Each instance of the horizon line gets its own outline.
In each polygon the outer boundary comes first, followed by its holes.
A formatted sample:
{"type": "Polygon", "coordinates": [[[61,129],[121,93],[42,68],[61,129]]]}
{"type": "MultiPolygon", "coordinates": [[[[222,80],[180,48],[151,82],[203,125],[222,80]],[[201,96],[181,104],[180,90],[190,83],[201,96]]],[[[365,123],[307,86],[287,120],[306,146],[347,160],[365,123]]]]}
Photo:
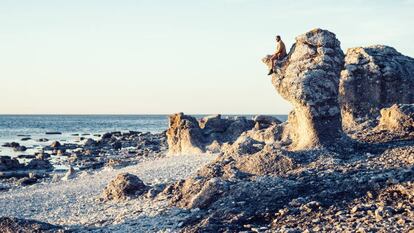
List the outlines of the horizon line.
{"type": "MultiPolygon", "coordinates": [[[[176,112],[172,113],[0,113],[0,116],[21,116],[36,115],[40,116],[44,115],[55,116],[61,115],[74,116],[83,116],[104,115],[121,115],[119,116],[126,115],[146,115],[150,116],[163,115],[172,115],[181,112],[176,112]]],[[[219,115],[217,114],[224,115],[287,115],[290,113],[283,113],[285,114],[279,113],[188,113],[182,112],[186,115],[219,115]]]]}

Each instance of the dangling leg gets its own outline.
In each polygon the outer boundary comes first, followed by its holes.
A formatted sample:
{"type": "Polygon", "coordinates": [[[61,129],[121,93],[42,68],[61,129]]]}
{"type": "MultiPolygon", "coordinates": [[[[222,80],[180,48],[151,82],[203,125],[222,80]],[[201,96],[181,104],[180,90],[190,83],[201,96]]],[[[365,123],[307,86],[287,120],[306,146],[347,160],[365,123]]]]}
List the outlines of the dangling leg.
{"type": "Polygon", "coordinates": [[[269,71],[268,75],[270,75],[274,73],[274,68],[275,62],[274,64],[275,60],[275,55],[274,55],[270,58],[271,62],[271,69],[269,71]]]}

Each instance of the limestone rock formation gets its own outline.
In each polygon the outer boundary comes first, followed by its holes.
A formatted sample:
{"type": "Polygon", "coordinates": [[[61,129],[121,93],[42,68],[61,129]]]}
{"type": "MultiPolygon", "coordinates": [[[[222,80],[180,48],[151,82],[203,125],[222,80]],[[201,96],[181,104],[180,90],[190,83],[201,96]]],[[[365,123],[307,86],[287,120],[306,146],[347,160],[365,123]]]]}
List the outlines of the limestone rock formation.
{"type": "Polygon", "coordinates": [[[144,193],[148,188],[143,182],[143,181],[136,176],[132,174],[128,173],[121,173],[116,176],[116,178],[111,181],[104,190],[102,195],[101,200],[106,201],[111,200],[120,201],[125,200],[129,198],[135,197],[144,193]]]}
{"type": "MultiPolygon", "coordinates": [[[[338,98],[338,92],[340,72],[343,66],[344,55],[340,47],[340,43],[334,34],[326,30],[319,29],[315,29],[296,37],[296,42],[293,46],[287,58],[277,65],[275,72],[272,76],[272,83],[281,96],[293,104],[294,110],[289,114],[288,125],[289,135],[292,141],[292,149],[296,150],[312,148],[322,145],[328,145],[343,138],[341,116],[338,98]]],[[[270,67],[269,57],[265,57],[263,61],[270,67]]]]}
{"type": "Polygon", "coordinates": [[[375,121],[380,114],[380,110],[391,106],[394,104],[403,104],[414,103],[414,59],[403,55],[391,47],[378,45],[376,46],[352,48],[346,52],[344,69],[341,73],[340,84],[340,101],[344,127],[351,129],[370,119],[374,121],[371,126],[375,125],[375,121]]]}
{"type": "MultiPolygon", "coordinates": [[[[180,208],[188,208],[192,214],[183,224],[183,232],[302,232],[311,230],[333,232],[355,230],[355,222],[361,225],[360,231],[368,231],[372,229],[390,229],[397,232],[412,230],[412,208],[414,202],[413,195],[405,195],[413,191],[414,169],[414,140],[403,140],[397,135],[398,143],[392,143],[393,137],[384,137],[382,131],[412,131],[413,105],[399,105],[382,111],[382,116],[378,130],[362,131],[349,135],[353,137],[360,134],[363,139],[371,135],[371,140],[355,143],[343,133],[341,111],[339,97],[339,84],[344,61],[344,55],[334,34],[325,30],[315,29],[298,37],[288,56],[277,64],[271,81],[278,92],[295,106],[287,122],[282,123],[263,117],[255,118],[254,127],[242,133],[236,140],[218,145],[219,141],[211,147],[218,148],[222,152],[219,157],[196,172],[193,176],[167,186],[159,196],[160,200],[168,199],[170,204],[180,208]],[[411,211],[400,211],[404,205],[411,211]],[[369,206],[365,205],[366,201],[373,204],[369,206]],[[383,192],[388,200],[384,202],[383,192]],[[386,144],[378,143],[387,140],[386,144]]],[[[205,143],[214,136],[217,140],[226,130],[216,115],[210,123],[202,122],[200,128],[201,142],[205,143]]],[[[268,64],[268,56],[263,61],[268,64]]]]}
{"type": "Polygon", "coordinates": [[[248,120],[242,117],[236,117],[233,119],[227,118],[223,118],[219,115],[204,117],[199,122],[196,118],[180,113],[170,115],[169,122],[169,128],[167,131],[167,140],[169,148],[168,154],[172,155],[181,154],[200,154],[208,151],[213,152],[219,151],[222,144],[227,143],[232,143],[244,132],[253,128],[256,123],[252,120],[248,120]]]}
{"type": "Polygon", "coordinates": [[[395,104],[389,108],[385,108],[380,111],[381,115],[377,128],[379,129],[388,130],[392,132],[398,132],[402,133],[407,132],[414,132],[414,104],[401,104],[399,105],[395,104]]]}
{"type": "Polygon", "coordinates": [[[202,133],[196,118],[189,116],[185,115],[182,113],[178,113],[170,116],[169,119],[169,127],[167,131],[167,140],[169,148],[168,154],[190,154],[192,153],[197,154],[202,153],[203,142],[203,138],[202,133]]]}

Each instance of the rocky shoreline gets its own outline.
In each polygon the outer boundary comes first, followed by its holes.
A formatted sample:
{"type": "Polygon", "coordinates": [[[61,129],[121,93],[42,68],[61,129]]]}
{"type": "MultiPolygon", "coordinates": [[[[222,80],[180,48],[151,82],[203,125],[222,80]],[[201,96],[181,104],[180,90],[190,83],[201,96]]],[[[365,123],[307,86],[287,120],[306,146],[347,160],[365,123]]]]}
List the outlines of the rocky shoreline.
{"type": "MultiPolygon", "coordinates": [[[[68,159],[58,161],[74,167],[81,173],[71,169],[63,176],[48,174],[40,184],[27,179],[38,179],[31,172],[23,179],[32,186],[13,188],[0,193],[0,201],[5,207],[0,214],[22,219],[0,218],[0,230],[22,228],[42,223],[23,220],[27,218],[50,223],[51,232],[67,231],[84,232],[311,232],[414,232],[414,94],[414,59],[403,55],[389,46],[374,46],[350,49],[344,53],[335,34],[326,30],[315,29],[298,36],[287,57],[277,63],[272,76],[272,83],[278,93],[294,106],[286,122],[267,116],[225,118],[219,115],[198,119],[180,112],[170,116],[168,129],[160,134],[144,134],[136,132],[103,134],[99,140],[85,139],[81,145],[54,142],[44,148],[44,152],[24,166],[12,158],[2,157],[0,168],[24,171],[35,168],[52,171],[49,159],[61,156],[68,159]]],[[[269,67],[269,55],[262,60],[269,67]]],[[[8,144],[22,150],[18,144],[8,144]]]]}
{"type": "MultiPolygon", "coordinates": [[[[67,179],[75,176],[75,174],[70,175],[70,173],[95,170],[106,167],[119,168],[132,165],[138,163],[141,159],[149,156],[154,157],[164,156],[167,149],[167,146],[165,133],[145,133],[133,131],[127,132],[110,132],[99,135],[101,139],[85,138],[89,135],[84,135],[80,138],[79,143],[67,143],[56,141],[51,141],[49,145],[44,146],[33,154],[18,155],[17,157],[4,156],[0,156],[0,178],[3,190],[12,187],[31,185],[37,182],[45,182],[49,180],[67,179]],[[69,168],[66,170],[56,169],[56,166],[62,166],[69,168]],[[69,174],[61,174],[66,171],[69,174]]],[[[28,149],[16,142],[2,144],[3,147],[10,147],[17,151],[28,149]]]]}

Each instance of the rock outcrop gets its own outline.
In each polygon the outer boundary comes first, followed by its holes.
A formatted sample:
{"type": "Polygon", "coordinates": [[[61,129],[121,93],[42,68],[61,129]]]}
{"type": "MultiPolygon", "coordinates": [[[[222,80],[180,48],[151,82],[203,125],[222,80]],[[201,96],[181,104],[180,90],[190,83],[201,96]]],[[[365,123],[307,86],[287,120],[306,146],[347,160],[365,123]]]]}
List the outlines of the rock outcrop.
{"type": "Polygon", "coordinates": [[[380,111],[381,115],[377,129],[386,130],[393,132],[400,133],[410,132],[414,132],[414,104],[401,104],[399,105],[395,104],[389,108],[385,108],[380,111]]]}
{"type": "MultiPolygon", "coordinates": [[[[355,230],[355,223],[360,224],[362,231],[371,231],[373,226],[398,232],[412,228],[412,211],[402,211],[401,206],[411,208],[413,201],[412,195],[406,196],[413,188],[414,172],[414,145],[412,140],[402,140],[394,144],[371,143],[367,141],[355,143],[342,131],[341,103],[339,99],[339,84],[344,61],[344,55],[334,34],[325,30],[315,29],[296,38],[296,42],[287,57],[276,64],[275,72],[272,77],[272,82],[278,92],[293,104],[294,109],[290,114],[287,122],[281,123],[265,117],[255,117],[254,127],[241,133],[239,137],[232,142],[219,145],[221,153],[216,160],[200,169],[195,175],[166,187],[160,195],[161,200],[168,199],[171,205],[189,209],[192,214],[184,224],[183,232],[233,232],[244,231],[261,232],[344,231],[355,230]],[[382,194],[391,197],[393,201],[383,201],[382,194]],[[372,202],[373,206],[364,206],[367,201],[372,202]],[[385,208],[393,210],[386,213],[385,208]],[[395,224],[396,217],[400,223],[395,224]]],[[[389,109],[383,109],[378,130],[360,131],[361,137],[366,138],[371,134],[373,139],[383,138],[382,131],[411,131],[414,108],[410,105],[396,105],[389,109]]],[[[198,130],[196,119],[192,120],[194,127],[201,136],[199,141],[203,146],[212,136],[226,131],[222,124],[217,123],[218,119],[207,124],[203,122],[198,130]],[[210,128],[213,133],[203,134],[204,128],[210,128]]],[[[268,57],[262,61],[268,63],[268,57]]],[[[357,134],[348,134],[353,137],[357,134]]]]}
{"type": "Polygon", "coordinates": [[[210,151],[211,152],[217,152],[223,143],[232,143],[244,132],[253,128],[255,124],[255,121],[240,117],[236,117],[233,119],[227,118],[223,118],[219,115],[211,116],[203,118],[199,121],[195,118],[181,113],[170,115],[169,120],[169,128],[167,131],[167,140],[169,148],[168,154],[172,155],[181,154],[198,154],[210,151]]]}
{"type": "MultiPolygon", "coordinates": [[[[344,55],[340,47],[340,43],[334,34],[328,31],[320,29],[315,29],[297,37],[296,41],[288,55],[284,60],[276,65],[275,73],[272,76],[272,83],[281,96],[293,104],[294,110],[289,114],[288,125],[286,129],[292,142],[291,148],[297,150],[313,148],[322,145],[330,145],[343,138],[342,126],[340,109],[338,98],[339,77],[343,66],[344,59],[344,55]]],[[[270,67],[269,56],[262,60],[270,67]]]]}
{"type": "Polygon", "coordinates": [[[349,129],[356,128],[358,125],[367,121],[371,121],[370,126],[375,126],[381,109],[390,107],[394,104],[405,104],[414,103],[414,59],[403,55],[391,47],[378,45],[376,46],[352,48],[346,52],[344,69],[341,73],[340,86],[340,101],[344,128],[349,129]]]}
{"type": "Polygon", "coordinates": [[[179,113],[169,116],[169,127],[167,131],[167,140],[169,148],[168,153],[171,154],[192,154],[190,153],[198,154],[203,152],[202,148],[204,143],[202,133],[198,123],[197,119],[191,116],[184,115],[183,113],[179,113]]]}
{"type": "Polygon", "coordinates": [[[116,176],[116,178],[111,181],[104,190],[100,200],[107,201],[112,200],[117,201],[121,201],[138,196],[144,193],[148,188],[143,182],[143,181],[136,176],[132,174],[128,173],[121,173],[116,176]]]}

